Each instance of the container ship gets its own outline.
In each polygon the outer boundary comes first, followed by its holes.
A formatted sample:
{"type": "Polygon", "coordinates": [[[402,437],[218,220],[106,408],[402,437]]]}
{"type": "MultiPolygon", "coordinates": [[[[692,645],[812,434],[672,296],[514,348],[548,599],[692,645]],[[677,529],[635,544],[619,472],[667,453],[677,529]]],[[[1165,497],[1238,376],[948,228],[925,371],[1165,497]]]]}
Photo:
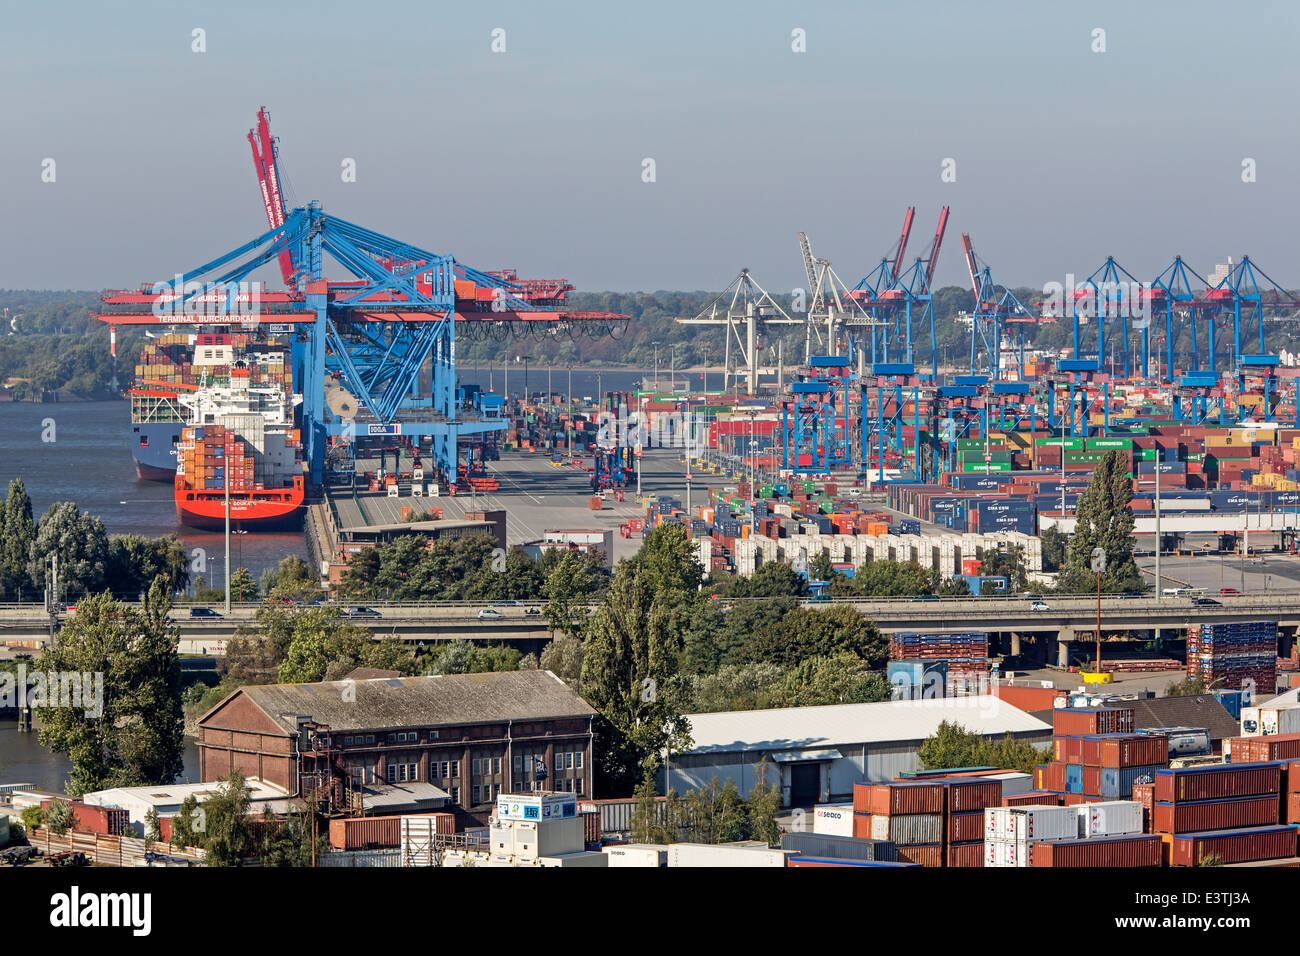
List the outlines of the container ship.
{"type": "Polygon", "coordinates": [[[278,385],[253,385],[247,368],[232,367],[229,386],[203,386],[179,399],[190,412],[190,424],[182,428],[174,485],[177,514],[183,525],[204,530],[223,530],[228,508],[232,528],[239,530],[296,530],[301,524],[305,492],[305,471],[300,430],[294,424],[294,410],[303,398],[278,385]]]}
{"type": "Polygon", "coordinates": [[[216,334],[171,333],[158,336],[144,346],[136,365],[134,384],[127,392],[131,404],[132,452],[138,479],[173,482],[177,468],[177,450],[183,427],[190,422],[190,411],[180,399],[206,385],[228,385],[231,367],[247,367],[251,384],[290,386],[290,368],[284,347],[252,333],[216,334]]]}

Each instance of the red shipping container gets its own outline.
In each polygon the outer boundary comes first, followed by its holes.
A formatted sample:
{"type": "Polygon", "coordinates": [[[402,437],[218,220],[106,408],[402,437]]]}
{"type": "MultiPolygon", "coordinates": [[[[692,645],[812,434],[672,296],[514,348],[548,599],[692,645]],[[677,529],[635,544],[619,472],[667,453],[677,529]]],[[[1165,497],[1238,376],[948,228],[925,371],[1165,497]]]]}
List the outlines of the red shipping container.
{"type": "Polygon", "coordinates": [[[1082,794],[1066,793],[1063,798],[1063,806],[1076,806],[1091,803],[1100,802],[1103,798],[1098,795],[1092,794],[1082,794]]]}
{"type": "Polygon", "coordinates": [[[1098,766],[1086,766],[1082,767],[1082,791],[1083,795],[1092,796],[1100,796],[1100,782],[1101,768],[1098,766]]]}
{"type": "MultiPolygon", "coordinates": [[[[85,832],[101,835],[131,835],[131,829],[128,810],[121,808],[103,807],[95,805],[88,805],[81,801],[70,801],[64,800],[59,802],[70,803],[73,814],[72,831],[85,832]]],[[[41,810],[48,812],[50,805],[56,801],[48,798],[40,803],[41,810]]]]}
{"type": "Polygon", "coordinates": [[[984,836],[984,814],[982,810],[973,812],[954,813],[947,816],[946,839],[949,844],[954,844],[978,841],[982,843],[984,836]]]}
{"type": "Polygon", "coordinates": [[[1237,737],[1231,739],[1230,751],[1234,763],[1300,759],[1300,734],[1279,734],[1255,737],[1237,737]]]}
{"type": "Polygon", "coordinates": [[[597,810],[583,813],[585,843],[589,847],[601,844],[602,835],[601,813],[597,810]]]}
{"type": "Polygon", "coordinates": [[[942,867],[945,861],[944,846],[940,844],[900,846],[897,849],[899,861],[915,863],[925,867],[942,867]]]}
{"type": "Polygon", "coordinates": [[[1092,734],[1131,733],[1134,728],[1134,712],[1132,708],[1097,708],[1075,709],[1061,708],[1053,711],[1053,734],[1063,736],[1075,736],[1092,734]]]}
{"type": "Polygon", "coordinates": [[[1216,857],[1225,864],[1295,857],[1297,849],[1297,829],[1287,826],[1278,826],[1174,835],[1170,847],[1170,866],[1195,866],[1208,856],[1216,857]]]}
{"type": "MultiPolygon", "coordinates": [[[[1173,803],[1184,801],[1199,801],[1266,794],[1279,794],[1281,781],[1281,771],[1278,765],[1256,764],[1242,765],[1230,765],[1162,770],[1155,773],[1155,798],[1158,802],[1173,803]]],[[[1218,827],[1208,827],[1204,829],[1218,829],[1218,827]]]]}
{"type": "Polygon", "coordinates": [[[1045,766],[1040,781],[1039,774],[1035,774],[1035,789],[1057,792],[1063,792],[1066,788],[1066,764],[1062,762],[1054,762],[1045,766]]]}
{"type": "Polygon", "coordinates": [[[1157,802],[1154,806],[1152,828],[1157,833],[1187,833],[1266,825],[1278,823],[1279,803],[1276,794],[1218,800],[1175,803],[1157,802]]]}
{"type": "Polygon", "coordinates": [[[1168,739],[1165,735],[1147,734],[1106,736],[1100,740],[1100,766],[1107,768],[1123,768],[1168,763],[1168,739]]]}
{"type": "Polygon", "coordinates": [[[1290,824],[1295,824],[1300,825],[1300,792],[1293,792],[1286,795],[1286,809],[1284,822],[1290,824]]]}
{"type": "Polygon", "coordinates": [[[377,817],[337,818],[329,821],[329,841],[332,848],[339,850],[355,850],[370,847],[395,847],[400,845],[400,816],[384,816],[377,817]]]}
{"type": "Polygon", "coordinates": [[[852,836],[856,838],[868,839],[872,839],[872,815],[869,813],[861,813],[855,811],[853,815],[853,829],[852,836]]]}
{"type": "Polygon", "coordinates": [[[1033,843],[1032,867],[1155,867],[1161,865],[1161,841],[1158,835],[1134,835],[1126,836],[1067,841],[1033,843]]]}
{"type": "MultiPolygon", "coordinates": [[[[1078,750],[1079,754],[1078,760],[1070,760],[1066,762],[1078,762],[1086,768],[1101,768],[1101,742],[1100,738],[1093,736],[1080,737],[1078,750]]],[[[1098,791],[1087,791],[1085,782],[1085,792],[1100,792],[1098,791]]],[[[1085,771],[1085,781],[1088,779],[1085,771]]]]}
{"type": "Polygon", "coordinates": [[[1144,832],[1152,832],[1152,817],[1155,800],[1154,793],[1155,783],[1134,783],[1132,790],[1132,799],[1142,804],[1143,808],[1144,832]]]}
{"type": "Polygon", "coordinates": [[[1048,791],[1031,791],[1023,793],[1005,796],[1002,802],[1002,806],[1009,807],[1037,805],[1061,806],[1061,798],[1059,794],[1048,791]]]}
{"type": "Polygon", "coordinates": [[[894,782],[883,784],[855,784],[853,802],[855,813],[869,813],[887,815],[926,814],[942,813],[944,809],[944,784],[929,782],[894,782]]]}
{"type": "Polygon", "coordinates": [[[976,779],[945,781],[946,797],[946,812],[953,814],[977,811],[981,811],[987,807],[999,805],[1002,797],[1002,782],[976,779]]]}
{"type": "Polygon", "coordinates": [[[945,857],[946,866],[954,868],[982,868],[984,864],[984,843],[980,841],[947,846],[945,857]]]}

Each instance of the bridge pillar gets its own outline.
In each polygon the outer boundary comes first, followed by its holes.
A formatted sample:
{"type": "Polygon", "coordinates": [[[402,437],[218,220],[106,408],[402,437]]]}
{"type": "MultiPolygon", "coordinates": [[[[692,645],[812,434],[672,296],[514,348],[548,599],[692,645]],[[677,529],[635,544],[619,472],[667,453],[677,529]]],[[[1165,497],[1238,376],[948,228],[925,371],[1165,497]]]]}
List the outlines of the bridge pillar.
{"type": "Polygon", "coordinates": [[[1074,639],[1075,633],[1073,628],[1062,628],[1058,633],[1058,667],[1067,668],[1070,666],[1070,644],[1074,639]]]}
{"type": "Polygon", "coordinates": [[[1012,632],[1010,635],[1010,652],[1012,656],[1019,656],[1021,653],[1021,638],[1019,632],[1012,632]]]}

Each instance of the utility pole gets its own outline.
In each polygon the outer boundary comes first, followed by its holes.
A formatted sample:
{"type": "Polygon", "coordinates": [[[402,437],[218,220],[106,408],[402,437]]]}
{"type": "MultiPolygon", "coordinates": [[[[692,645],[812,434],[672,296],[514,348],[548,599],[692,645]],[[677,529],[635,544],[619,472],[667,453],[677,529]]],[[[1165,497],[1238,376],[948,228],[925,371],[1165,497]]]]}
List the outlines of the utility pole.
{"type": "Polygon", "coordinates": [[[224,537],[225,543],[224,563],[225,579],[225,595],[224,608],[226,616],[231,613],[231,580],[230,557],[231,543],[230,536],[231,532],[230,509],[230,482],[231,478],[229,465],[227,461],[227,473],[223,480],[225,495],[225,524],[224,537]]]}

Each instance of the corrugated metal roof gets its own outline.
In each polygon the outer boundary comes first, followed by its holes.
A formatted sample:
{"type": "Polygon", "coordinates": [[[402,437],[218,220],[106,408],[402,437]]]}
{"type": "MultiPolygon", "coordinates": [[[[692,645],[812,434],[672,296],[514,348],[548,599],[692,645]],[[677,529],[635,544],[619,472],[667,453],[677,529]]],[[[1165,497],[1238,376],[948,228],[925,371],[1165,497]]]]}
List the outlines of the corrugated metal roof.
{"type": "Polygon", "coordinates": [[[688,715],[694,747],[691,754],[763,750],[788,750],[921,740],[935,733],[942,721],[956,722],[979,734],[1001,736],[1007,733],[1050,734],[1052,726],[992,696],[895,701],[688,715]]]}
{"type": "MultiPolygon", "coordinates": [[[[305,684],[248,685],[232,693],[245,695],[289,733],[296,732],[295,714],[309,715],[314,721],[330,726],[333,732],[463,723],[592,716],[596,711],[550,671],[526,670],[491,673],[328,682],[305,684]]],[[[225,700],[199,719],[201,725],[224,707],[225,700]]]]}

